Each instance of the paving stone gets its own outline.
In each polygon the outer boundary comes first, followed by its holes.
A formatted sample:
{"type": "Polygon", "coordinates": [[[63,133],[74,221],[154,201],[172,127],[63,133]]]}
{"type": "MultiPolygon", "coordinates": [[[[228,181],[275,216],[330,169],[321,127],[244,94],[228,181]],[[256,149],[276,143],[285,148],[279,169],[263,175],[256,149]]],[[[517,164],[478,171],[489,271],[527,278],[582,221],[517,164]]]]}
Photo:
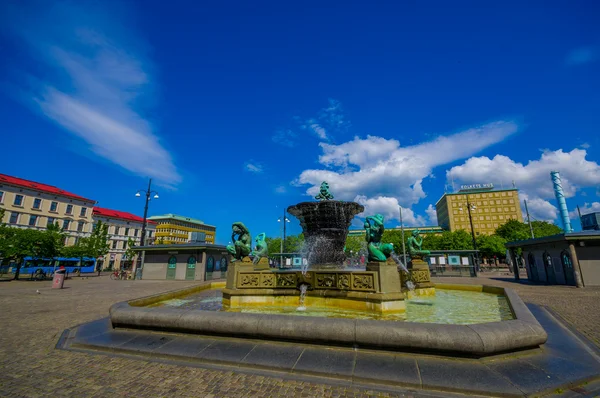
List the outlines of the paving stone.
{"type": "Polygon", "coordinates": [[[256,346],[256,343],[239,341],[221,340],[217,340],[196,355],[195,357],[210,361],[210,362],[227,363],[237,364],[239,362],[256,346]]]}
{"type": "Polygon", "coordinates": [[[246,356],[242,362],[243,364],[269,368],[282,371],[291,371],[304,349],[302,346],[300,346],[289,344],[273,344],[265,343],[263,344],[259,344],[246,356]]]}
{"type": "Polygon", "coordinates": [[[539,392],[552,388],[556,388],[566,381],[562,378],[539,368],[524,360],[516,359],[487,363],[486,364],[489,368],[507,378],[513,384],[522,391],[528,394],[539,392]]]}
{"type": "Polygon", "coordinates": [[[169,342],[176,338],[173,336],[149,333],[138,333],[138,335],[120,346],[118,347],[121,349],[137,352],[152,352],[169,342]]]}
{"type": "Polygon", "coordinates": [[[355,367],[353,375],[355,380],[376,381],[386,383],[399,383],[403,385],[419,386],[420,388],[421,383],[416,361],[414,358],[391,354],[381,354],[369,352],[359,352],[357,354],[355,367]]]}
{"type": "Polygon", "coordinates": [[[164,354],[169,355],[187,357],[194,357],[211,344],[216,340],[202,337],[192,337],[178,336],[174,335],[172,340],[165,344],[157,348],[153,352],[154,355],[164,354]]]}
{"type": "Polygon", "coordinates": [[[351,377],[353,372],[355,359],[355,352],[348,350],[325,348],[309,348],[305,349],[294,368],[294,372],[299,372],[320,375],[329,374],[339,376],[351,377]]]}
{"type": "Polygon", "coordinates": [[[112,326],[109,317],[105,317],[97,320],[80,325],[76,330],[78,336],[82,337],[91,336],[108,332],[112,330],[112,326]]]}
{"type": "Polygon", "coordinates": [[[475,361],[466,362],[433,358],[418,358],[417,360],[423,388],[440,389],[451,391],[465,391],[466,385],[470,392],[481,394],[490,393],[495,394],[516,395],[522,395],[521,391],[500,375],[496,374],[484,365],[475,361]]]}
{"type": "Polygon", "coordinates": [[[117,331],[112,331],[104,333],[88,336],[76,336],[73,343],[80,345],[84,344],[96,346],[104,348],[114,348],[118,346],[122,345],[132,340],[136,337],[134,333],[117,331]]]}

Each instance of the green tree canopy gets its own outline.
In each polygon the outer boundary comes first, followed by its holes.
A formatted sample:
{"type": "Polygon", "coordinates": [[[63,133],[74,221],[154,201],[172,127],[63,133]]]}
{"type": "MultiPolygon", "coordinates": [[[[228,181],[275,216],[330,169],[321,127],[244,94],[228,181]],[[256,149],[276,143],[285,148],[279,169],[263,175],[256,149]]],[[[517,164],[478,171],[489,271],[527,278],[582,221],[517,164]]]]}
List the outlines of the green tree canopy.
{"type": "Polygon", "coordinates": [[[506,240],[500,236],[495,234],[493,235],[480,235],[476,240],[478,248],[481,254],[486,257],[490,258],[495,256],[503,258],[506,254],[506,250],[505,246],[506,240]]]}
{"type": "MultiPolygon", "coordinates": [[[[528,224],[512,219],[497,228],[495,234],[504,238],[507,242],[530,239],[531,235],[530,229],[528,224]]],[[[544,221],[533,221],[532,224],[533,231],[536,238],[547,236],[556,235],[562,233],[562,229],[555,225],[544,221]]]]}

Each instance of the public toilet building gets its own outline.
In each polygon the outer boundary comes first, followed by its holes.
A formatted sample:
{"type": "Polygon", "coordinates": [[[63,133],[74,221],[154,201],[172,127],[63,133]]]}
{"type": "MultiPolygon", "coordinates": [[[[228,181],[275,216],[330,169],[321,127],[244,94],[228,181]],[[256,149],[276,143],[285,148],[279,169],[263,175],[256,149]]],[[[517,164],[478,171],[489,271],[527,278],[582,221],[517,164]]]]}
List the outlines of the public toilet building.
{"type": "Polygon", "coordinates": [[[142,279],[157,280],[191,280],[202,281],[225,278],[229,260],[229,256],[225,246],[219,245],[190,243],[188,244],[175,244],[153,245],[138,247],[134,250],[143,252],[142,279]]]}
{"type": "Polygon", "coordinates": [[[600,286],[600,231],[582,231],[584,232],[569,233],[521,241],[510,242],[505,245],[511,252],[511,256],[515,259],[517,249],[522,249],[522,256],[525,260],[528,279],[534,282],[579,286],[600,286]]]}

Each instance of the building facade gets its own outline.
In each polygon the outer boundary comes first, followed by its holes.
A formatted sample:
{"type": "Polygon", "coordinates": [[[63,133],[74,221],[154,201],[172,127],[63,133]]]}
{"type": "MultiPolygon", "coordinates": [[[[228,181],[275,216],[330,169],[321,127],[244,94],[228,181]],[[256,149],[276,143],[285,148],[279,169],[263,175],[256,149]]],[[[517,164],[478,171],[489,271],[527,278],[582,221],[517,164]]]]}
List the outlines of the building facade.
{"type": "Polygon", "coordinates": [[[582,231],[584,232],[567,233],[551,236],[507,243],[506,247],[510,250],[514,259],[519,248],[522,252],[522,256],[525,261],[528,279],[534,282],[556,285],[557,284],[583,287],[590,286],[600,286],[600,231],[582,231]]]}
{"type": "Polygon", "coordinates": [[[206,224],[200,220],[188,217],[173,214],[157,215],[147,218],[156,223],[156,230],[154,244],[181,244],[188,243],[191,239],[190,232],[205,232],[205,240],[207,244],[214,244],[216,237],[216,227],[211,225],[206,224]]]}
{"type": "Polygon", "coordinates": [[[582,229],[586,231],[596,230],[600,230],[600,212],[596,212],[587,214],[581,216],[581,221],[582,229]]]}
{"type": "Polygon", "coordinates": [[[466,188],[454,193],[445,193],[436,204],[436,211],[439,226],[445,230],[453,231],[464,230],[470,233],[471,228],[467,203],[471,204],[471,216],[475,235],[485,234],[490,235],[494,233],[497,228],[512,219],[523,221],[519,198],[517,189],[476,189],[466,188]]]}
{"type": "Polygon", "coordinates": [[[151,280],[178,280],[201,281],[225,278],[230,258],[225,246],[220,245],[191,243],[189,244],[157,244],[136,248],[135,251],[144,252],[144,262],[142,268],[142,279],[151,280]]]}
{"type": "Polygon", "coordinates": [[[5,210],[3,222],[13,227],[45,230],[49,225],[58,224],[67,235],[65,239],[65,245],[74,245],[80,238],[90,236],[93,225],[92,211],[95,201],[88,199],[53,186],[23,179],[6,175],[0,173],[0,208],[5,210]]]}
{"type": "MultiPolygon", "coordinates": [[[[99,221],[108,226],[109,248],[109,253],[103,258],[98,259],[97,267],[100,269],[119,269],[132,270],[133,266],[137,260],[137,255],[133,258],[126,258],[125,254],[128,248],[128,243],[131,239],[135,246],[141,245],[141,231],[144,220],[140,217],[130,213],[98,207],[94,207],[93,212],[94,225],[99,221]]],[[[151,240],[154,235],[156,223],[152,221],[147,221],[146,230],[146,237],[151,240]]]]}

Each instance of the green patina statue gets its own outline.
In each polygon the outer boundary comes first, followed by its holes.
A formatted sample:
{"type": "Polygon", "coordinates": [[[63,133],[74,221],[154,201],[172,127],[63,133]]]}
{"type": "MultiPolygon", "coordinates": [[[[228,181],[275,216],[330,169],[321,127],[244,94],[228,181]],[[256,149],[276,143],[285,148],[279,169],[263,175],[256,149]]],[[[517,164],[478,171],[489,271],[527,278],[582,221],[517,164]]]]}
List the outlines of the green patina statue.
{"type": "Polygon", "coordinates": [[[422,246],[423,240],[418,229],[412,231],[412,235],[408,238],[407,242],[409,255],[410,255],[411,259],[423,259],[423,257],[429,255],[430,251],[426,250],[422,250],[422,246]]]}
{"type": "Polygon", "coordinates": [[[367,217],[364,224],[366,232],[365,238],[367,242],[368,256],[368,261],[385,262],[389,258],[393,251],[393,245],[388,243],[380,243],[385,229],[384,226],[384,217],[380,214],[375,214],[377,215],[367,217]]]}
{"type": "Polygon", "coordinates": [[[326,200],[330,200],[334,199],[334,197],[329,191],[329,186],[327,182],[323,181],[321,184],[319,194],[314,198],[322,201],[326,200]]]}
{"type": "Polygon", "coordinates": [[[266,233],[260,233],[255,239],[256,245],[255,249],[252,253],[253,257],[253,263],[257,265],[261,258],[268,258],[268,246],[266,242],[266,233]]]}
{"type": "Polygon", "coordinates": [[[233,244],[227,246],[226,248],[229,253],[234,257],[233,261],[240,260],[247,256],[251,253],[251,236],[249,231],[242,222],[236,222],[232,224],[232,235],[231,239],[233,244]]]}

